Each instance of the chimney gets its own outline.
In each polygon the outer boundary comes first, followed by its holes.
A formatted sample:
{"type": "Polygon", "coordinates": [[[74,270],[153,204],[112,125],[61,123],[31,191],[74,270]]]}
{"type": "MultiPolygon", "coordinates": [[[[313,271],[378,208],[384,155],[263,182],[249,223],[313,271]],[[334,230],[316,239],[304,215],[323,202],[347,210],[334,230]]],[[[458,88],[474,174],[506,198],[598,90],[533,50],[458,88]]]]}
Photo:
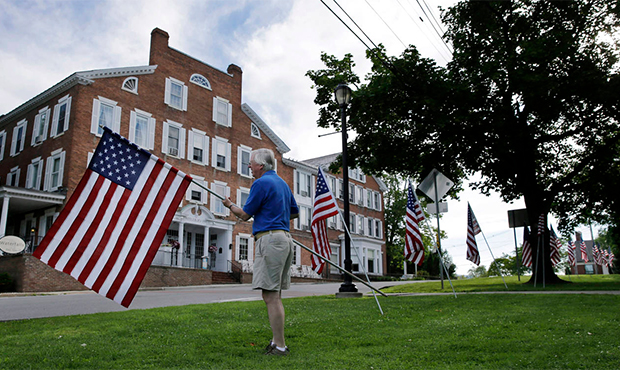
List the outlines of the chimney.
{"type": "Polygon", "coordinates": [[[163,54],[168,48],[169,34],[165,31],[155,27],[151,33],[151,41],[150,50],[149,65],[157,65],[157,56],[163,54]]]}

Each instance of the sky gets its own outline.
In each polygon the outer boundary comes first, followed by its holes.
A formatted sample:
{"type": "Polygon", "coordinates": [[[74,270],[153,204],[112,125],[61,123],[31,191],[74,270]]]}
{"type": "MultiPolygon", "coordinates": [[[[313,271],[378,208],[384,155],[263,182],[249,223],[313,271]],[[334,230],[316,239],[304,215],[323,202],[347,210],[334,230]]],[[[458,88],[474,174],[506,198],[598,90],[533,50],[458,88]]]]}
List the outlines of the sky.
{"type": "MultiPolygon", "coordinates": [[[[315,93],[306,71],[325,68],[320,59],[321,51],[340,58],[351,52],[356,63],[355,71],[362,77],[370,71],[370,64],[365,58],[365,47],[338,19],[327,6],[359,34],[363,36],[340,7],[345,11],[375,44],[383,43],[389,55],[400,55],[406,45],[414,44],[424,57],[435,59],[439,65],[446,65],[451,55],[438,36],[442,26],[431,26],[435,20],[440,21],[439,7],[448,8],[455,0],[325,0],[186,0],[180,1],[147,0],[0,0],[0,114],[7,113],[75,72],[99,69],[147,65],[151,31],[156,27],[168,31],[170,46],[223,71],[232,63],[243,69],[243,102],[251,106],[292,150],[284,156],[290,159],[303,160],[342,151],[340,135],[320,136],[334,131],[317,128],[318,108],[314,103],[315,93]]],[[[507,210],[525,208],[523,200],[510,204],[503,203],[497,195],[487,197],[467,188],[460,196],[460,201],[448,200],[448,211],[440,221],[440,228],[449,235],[441,244],[453,258],[458,274],[465,274],[475,265],[465,259],[467,204],[469,200],[495,258],[515,250],[513,230],[508,228],[507,210]]],[[[492,259],[483,237],[477,236],[482,263],[488,267],[492,259]]],[[[590,239],[590,228],[580,228],[586,239],[590,239]]],[[[522,229],[517,229],[517,243],[522,243],[522,229]]],[[[558,226],[552,217],[551,224],[558,226]]],[[[598,235],[595,225],[594,238],[598,235]]]]}

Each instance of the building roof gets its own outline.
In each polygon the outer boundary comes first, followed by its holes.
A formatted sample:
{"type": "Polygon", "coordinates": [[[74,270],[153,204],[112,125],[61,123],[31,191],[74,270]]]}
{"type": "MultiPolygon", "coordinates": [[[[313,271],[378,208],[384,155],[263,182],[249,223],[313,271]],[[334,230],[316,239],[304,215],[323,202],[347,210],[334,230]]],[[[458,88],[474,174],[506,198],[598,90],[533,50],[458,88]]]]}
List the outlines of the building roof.
{"type": "Polygon", "coordinates": [[[102,69],[76,72],[19,106],[5,115],[0,116],[0,126],[5,123],[12,120],[17,117],[67,90],[79,84],[84,85],[89,85],[93,83],[95,79],[113,77],[132,76],[153,74],[158,65],[150,66],[141,66],[118,68],[102,69]]]}
{"type": "Polygon", "coordinates": [[[243,103],[241,106],[241,110],[250,118],[252,122],[258,126],[261,131],[267,135],[267,137],[273,141],[277,148],[280,153],[286,153],[290,151],[290,149],[271,129],[253,109],[247,104],[243,103]]]}

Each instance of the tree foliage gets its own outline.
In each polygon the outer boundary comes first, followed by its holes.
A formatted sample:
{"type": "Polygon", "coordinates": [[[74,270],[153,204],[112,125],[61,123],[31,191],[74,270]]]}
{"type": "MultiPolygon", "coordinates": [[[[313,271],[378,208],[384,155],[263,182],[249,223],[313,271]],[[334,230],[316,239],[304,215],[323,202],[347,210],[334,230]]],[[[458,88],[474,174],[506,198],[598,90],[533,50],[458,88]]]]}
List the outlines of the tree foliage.
{"type": "MultiPolygon", "coordinates": [[[[318,124],[323,127],[339,125],[338,109],[331,95],[337,83],[351,83],[356,86],[348,113],[350,126],[357,134],[349,149],[351,160],[368,173],[398,173],[419,180],[435,167],[457,183],[452,195],[460,190],[465,179],[478,171],[483,179],[473,185],[483,193],[497,191],[506,202],[524,198],[532,231],[530,243],[537,246],[537,217],[552,212],[560,219],[560,228],[564,231],[587,219],[616,223],[620,220],[619,191],[610,191],[620,186],[620,132],[618,125],[620,102],[617,95],[619,85],[617,36],[620,26],[617,2],[609,0],[557,2],[523,0],[491,2],[461,2],[444,12],[442,19],[447,26],[446,38],[453,44],[453,59],[445,68],[420,55],[414,47],[409,47],[398,57],[388,57],[383,47],[367,52],[374,65],[363,84],[351,71],[353,61],[349,54],[342,60],[323,54],[327,69],[307,72],[317,88],[316,103],[321,106],[318,124]]],[[[549,257],[548,233],[545,233],[544,261],[534,273],[556,279],[549,257]]]]}

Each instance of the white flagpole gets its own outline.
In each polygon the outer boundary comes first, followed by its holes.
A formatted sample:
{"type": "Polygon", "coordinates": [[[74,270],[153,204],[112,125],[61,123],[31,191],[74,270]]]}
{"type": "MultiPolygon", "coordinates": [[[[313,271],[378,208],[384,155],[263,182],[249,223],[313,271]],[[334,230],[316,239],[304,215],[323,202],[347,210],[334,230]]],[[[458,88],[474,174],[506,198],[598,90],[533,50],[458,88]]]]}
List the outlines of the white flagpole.
{"type": "Polygon", "coordinates": [[[480,230],[481,232],[493,259],[494,263],[496,263],[497,269],[498,267],[498,272],[500,275],[502,279],[507,290],[508,290],[507,285],[502,274],[500,269],[497,265],[496,261],[489,244],[482,230],[482,228],[480,228],[480,230]]]}

